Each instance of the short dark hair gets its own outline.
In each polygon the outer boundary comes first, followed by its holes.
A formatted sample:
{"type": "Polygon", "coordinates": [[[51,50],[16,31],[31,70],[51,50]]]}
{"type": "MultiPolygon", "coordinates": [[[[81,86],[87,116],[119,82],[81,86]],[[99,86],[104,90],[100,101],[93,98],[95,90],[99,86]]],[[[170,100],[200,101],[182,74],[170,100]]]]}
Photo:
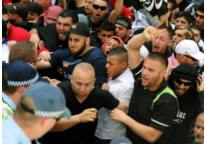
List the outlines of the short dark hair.
{"type": "Polygon", "coordinates": [[[183,17],[187,20],[189,24],[191,24],[193,20],[193,18],[189,12],[185,11],[180,11],[182,12],[178,12],[177,15],[176,13],[174,18],[176,19],[182,17],[183,17]]]}
{"type": "Polygon", "coordinates": [[[77,12],[73,10],[64,10],[57,16],[60,17],[58,16],[66,18],[64,17],[71,17],[72,19],[73,24],[74,23],[78,23],[79,19],[78,18],[77,12]]]}
{"type": "Polygon", "coordinates": [[[131,29],[131,22],[129,18],[125,16],[122,16],[118,17],[115,24],[118,24],[123,26],[128,29],[131,29]]]}
{"type": "Polygon", "coordinates": [[[102,31],[102,30],[115,32],[115,24],[108,21],[107,21],[103,23],[102,23],[99,28],[99,32],[102,31]]]}
{"type": "Polygon", "coordinates": [[[173,30],[171,28],[164,25],[161,26],[157,29],[163,30],[161,29],[165,29],[168,33],[171,39],[173,35],[173,30]]]}
{"type": "Polygon", "coordinates": [[[151,53],[146,57],[153,60],[159,60],[157,61],[161,62],[162,66],[164,66],[164,68],[167,68],[168,64],[168,63],[167,59],[165,55],[159,52],[153,52],[151,53]]]}
{"type": "Polygon", "coordinates": [[[128,57],[127,50],[123,47],[116,47],[112,49],[111,49],[107,55],[108,56],[116,55],[120,57],[122,61],[124,61],[128,62],[128,57]]]}
{"type": "MultiPolygon", "coordinates": [[[[190,27],[190,29],[194,29],[199,31],[200,33],[200,37],[202,35],[202,31],[201,28],[194,24],[193,23],[190,27]]],[[[193,32],[192,31],[192,33],[193,33],[193,32]]]]}
{"type": "Polygon", "coordinates": [[[204,13],[204,1],[202,1],[197,7],[196,11],[200,11],[204,13]]]}

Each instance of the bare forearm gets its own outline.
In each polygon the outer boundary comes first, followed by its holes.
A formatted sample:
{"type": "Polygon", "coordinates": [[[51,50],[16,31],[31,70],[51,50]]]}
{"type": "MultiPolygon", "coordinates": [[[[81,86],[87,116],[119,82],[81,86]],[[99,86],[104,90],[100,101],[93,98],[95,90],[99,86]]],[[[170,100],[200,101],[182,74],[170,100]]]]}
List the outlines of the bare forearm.
{"type": "Polygon", "coordinates": [[[127,117],[124,122],[124,124],[128,126],[133,132],[147,141],[151,143],[154,143],[161,135],[163,133],[149,126],[147,126],[138,122],[131,118],[132,117],[127,116],[127,117]]]}
{"type": "Polygon", "coordinates": [[[114,120],[121,122],[127,126],[137,135],[149,142],[152,143],[153,143],[161,136],[162,132],[156,129],[146,125],[140,123],[129,116],[124,112],[118,109],[113,109],[115,110],[112,110],[111,114],[111,118],[114,120]]]}
{"type": "Polygon", "coordinates": [[[36,64],[36,68],[39,69],[51,68],[52,66],[49,61],[40,60],[42,61],[38,61],[36,64]]]}
{"type": "Polygon", "coordinates": [[[147,41],[147,40],[144,34],[142,32],[141,34],[135,35],[129,40],[127,46],[129,52],[129,50],[136,51],[140,51],[141,46],[147,41]]]}
{"type": "Polygon", "coordinates": [[[116,0],[115,3],[114,8],[111,13],[109,17],[109,21],[113,23],[115,23],[118,16],[120,16],[122,11],[123,5],[123,0],[116,0]]]}
{"type": "Polygon", "coordinates": [[[141,63],[141,59],[140,50],[141,46],[146,42],[146,37],[145,39],[143,32],[142,34],[136,35],[129,41],[127,45],[128,49],[129,65],[130,69],[134,69],[141,63]]]}
{"type": "Polygon", "coordinates": [[[116,0],[114,7],[115,12],[116,16],[119,16],[121,14],[123,6],[123,0],[116,0]]]}
{"type": "Polygon", "coordinates": [[[58,122],[56,124],[52,130],[54,132],[56,132],[63,131],[76,125],[80,123],[79,115],[76,115],[72,116],[69,120],[63,119],[62,119],[58,122]]]}

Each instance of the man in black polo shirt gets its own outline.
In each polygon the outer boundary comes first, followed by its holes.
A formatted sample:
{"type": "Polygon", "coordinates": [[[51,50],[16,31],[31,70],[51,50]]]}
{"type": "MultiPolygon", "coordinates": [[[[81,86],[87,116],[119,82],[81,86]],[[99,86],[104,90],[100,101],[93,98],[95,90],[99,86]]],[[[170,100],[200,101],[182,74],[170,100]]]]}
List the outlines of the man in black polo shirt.
{"type": "Polygon", "coordinates": [[[65,119],[61,119],[54,129],[56,131],[62,131],[64,132],[51,133],[43,139],[43,143],[54,144],[91,144],[94,134],[96,127],[96,120],[97,112],[100,108],[104,107],[111,110],[118,106],[118,108],[122,107],[118,100],[114,97],[107,91],[94,86],[95,80],[95,73],[94,68],[89,64],[84,62],[75,66],[75,67],[71,76],[71,80],[69,80],[62,82],[58,85],[61,89],[65,95],[67,103],[66,103],[72,114],[72,116],[69,120],[65,119]]]}
{"type": "Polygon", "coordinates": [[[132,97],[130,102],[129,107],[128,115],[121,111],[117,109],[113,110],[111,114],[112,118],[113,119],[121,122],[127,126],[127,135],[134,144],[146,144],[150,143],[163,144],[164,142],[164,134],[170,126],[173,119],[176,115],[178,110],[178,102],[176,97],[174,93],[168,86],[164,81],[164,79],[166,72],[167,65],[167,61],[162,54],[158,53],[151,53],[144,61],[141,76],[141,80],[138,80],[135,85],[132,97]]]}

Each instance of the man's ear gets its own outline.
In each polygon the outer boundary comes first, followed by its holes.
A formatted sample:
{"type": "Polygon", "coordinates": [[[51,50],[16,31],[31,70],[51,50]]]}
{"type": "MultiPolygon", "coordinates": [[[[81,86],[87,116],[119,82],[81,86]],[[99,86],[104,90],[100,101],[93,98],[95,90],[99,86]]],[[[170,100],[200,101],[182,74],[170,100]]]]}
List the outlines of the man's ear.
{"type": "Polygon", "coordinates": [[[21,94],[25,91],[27,87],[25,86],[21,86],[17,88],[18,93],[22,93],[21,94]]]}
{"type": "Polygon", "coordinates": [[[172,49],[173,48],[173,44],[172,40],[169,40],[168,45],[168,49],[172,49]]]}
{"type": "Polygon", "coordinates": [[[128,37],[131,33],[131,29],[128,29],[127,31],[127,35],[128,37]]]}
{"type": "Polygon", "coordinates": [[[122,69],[125,69],[128,65],[129,64],[125,61],[122,61],[120,65],[122,69]]]}

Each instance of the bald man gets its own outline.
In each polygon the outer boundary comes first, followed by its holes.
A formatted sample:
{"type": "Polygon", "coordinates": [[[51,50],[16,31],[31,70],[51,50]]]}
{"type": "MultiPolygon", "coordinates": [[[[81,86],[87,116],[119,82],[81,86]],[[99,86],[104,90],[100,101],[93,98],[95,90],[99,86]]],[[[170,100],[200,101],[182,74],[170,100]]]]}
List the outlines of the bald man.
{"type": "Polygon", "coordinates": [[[95,81],[95,71],[92,65],[88,63],[83,62],[75,66],[72,74],[70,80],[62,82],[58,85],[64,93],[67,101],[67,106],[70,110],[73,116],[69,120],[61,119],[58,124],[54,127],[54,131],[64,131],[62,132],[52,133],[48,134],[45,138],[42,139],[44,143],[51,143],[49,144],[57,143],[66,144],[70,143],[75,144],[88,144],[92,141],[96,127],[96,120],[97,112],[100,108],[104,107],[110,110],[114,109],[116,107],[120,108],[122,107],[117,99],[111,94],[109,92],[96,87],[94,87],[95,81]]]}
{"type": "Polygon", "coordinates": [[[203,144],[204,142],[204,112],[203,112],[199,114],[196,119],[194,126],[195,141],[195,144],[203,144]]]}

